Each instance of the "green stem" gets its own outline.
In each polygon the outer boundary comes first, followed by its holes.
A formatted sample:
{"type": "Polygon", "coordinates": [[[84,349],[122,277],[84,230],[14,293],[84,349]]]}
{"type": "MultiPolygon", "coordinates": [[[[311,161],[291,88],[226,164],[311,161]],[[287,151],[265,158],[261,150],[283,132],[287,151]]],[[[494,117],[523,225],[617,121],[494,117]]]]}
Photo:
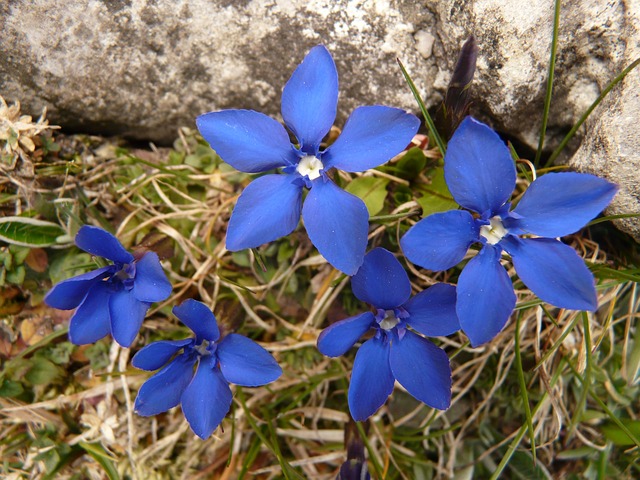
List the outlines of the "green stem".
{"type": "Polygon", "coordinates": [[[425,105],[415,85],[400,59],[396,59],[401,69],[403,75],[416,100],[425,119],[426,124],[436,143],[443,156],[446,151],[446,145],[440,136],[430,115],[427,110],[425,105]]]}

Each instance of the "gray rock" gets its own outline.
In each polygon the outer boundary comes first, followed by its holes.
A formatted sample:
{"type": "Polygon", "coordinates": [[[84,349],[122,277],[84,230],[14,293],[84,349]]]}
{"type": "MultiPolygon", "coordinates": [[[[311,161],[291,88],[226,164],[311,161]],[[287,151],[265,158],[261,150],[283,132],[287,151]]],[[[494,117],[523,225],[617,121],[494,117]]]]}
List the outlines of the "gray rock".
{"type": "Polygon", "coordinates": [[[413,22],[433,25],[433,17],[428,11],[416,12],[412,1],[381,2],[273,0],[238,1],[158,0],[82,0],[71,2],[64,0],[14,0],[0,6],[0,93],[9,101],[20,99],[24,110],[38,112],[47,104],[51,121],[71,130],[125,134],[131,137],[166,142],[176,138],[179,125],[193,126],[196,115],[212,110],[228,108],[252,108],[272,115],[279,113],[281,89],[293,70],[312,46],[323,42],[332,51],[339,71],[341,92],[339,122],[343,122],[357,105],[381,103],[413,109],[415,104],[396,64],[396,55],[406,57],[409,66],[420,65],[418,73],[421,78],[433,78],[434,64],[426,64],[415,46],[413,22]]]}
{"type": "MultiPolygon", "coordinates": [[[[418,111],[394,59],[400,56],[430,107],[440,103],[462,42],[473,32],[479,46],[478,69],[473,86],[475,105],[471,112],[530,146],[536,147],[542,115],[553,20],[553,2],[546,0],[517,1],[479,0],[431,0],[425,3],[406,0],[142,0],[14,0],[0,3],[0,92],[8,101],[21,100],[24,111],[38,114],[47,105],[52,123],[60,124],[68,131],[120,134],[168,144],[180,125],[193,126],[197,114],[224,108],[250,108],[278,116],[281,88],[310,47],[323,42],[333,53],[340,75],[339,126],[356,106],[363,104],[385,104],[418,111]]],[[[546,142],[547,150],[553,149],[610,80],[637,56],[638,0],[564,0],[562,10],[554,94],[546,142]]],[[[638,98],[627,93],[624,100],[637,105],[638,98]]],[[[602,151],[603,159],[616,153],[602,151]]],[[[578,148],[579,137],[568,152],[578,148]]],[[[579,169],[582,161],[571,162],[579,169]]]]}
{"type": "MultiPolygon", "coordinates": [[[[568,164],[576,170],[594,174],[608,179],[621,187],[606,213],[613,215],[618,214],[640,213],[640,140],[638,125],[640,117],[640,71],[634,70],[626,77],[622,84],[612,90],[607,99],[595,110],[587,124],[587,133],[580,147],[568,164]]],[[[620,229],[632,235],[640,243],[640,218],[628,218],[614,221],[620,229]]]]}

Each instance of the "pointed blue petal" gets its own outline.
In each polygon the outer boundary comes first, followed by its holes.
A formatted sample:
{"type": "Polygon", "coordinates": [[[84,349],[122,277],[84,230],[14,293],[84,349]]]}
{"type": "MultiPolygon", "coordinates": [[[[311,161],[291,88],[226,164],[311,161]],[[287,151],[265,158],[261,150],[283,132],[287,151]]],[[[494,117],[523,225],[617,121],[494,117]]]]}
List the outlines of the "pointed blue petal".
{"type": "Polygon", "coordinates": [[[442,283],[438,283],[414,296],[403,306],[410,316],[406,321],[413,328],[424,335],[429,337],[449,335],[459,330],[460,326],[456,312],[456,288],[452,285],[442,283]]]}
{"type": "Polygon", "coordinates": [[[111,332],[110,316],[109,309],[109,300],[111,293],[106,282],[99,282],[90,289],[83,302],[78,308],[70,320],[69,331],[69,339],[71,343],[78,345],[88,344],[93,343],[107,335],[111,332]]]}
{"type": "Polygon", "coordinates": [[[389,364],[389,343],[384,343],[376,338],[372,338],[364,343],[357,352],[354,362],[348,394],[349,409],[354,420],[363,421],[375,413],[384,403],[393,390],[395,380],[389,364]]]}
{"type": "Polygon", "coordinates": [[[313,185],[304,203],[302,213],[306,230],[311,241],[325,259],[336,268],[349,275],[353,275],[362,264],[367,244],[368,226],[368,211],[363,201],[357,197],[339,188],[331,181],[321,177],[313,181],[313,185]]]}
{"type": "Polygon", "coordinates": [[[81,249],[93,255],[105,258],[118,263],[125,264],[131,263],[134,259],[133,255],[126,250],[114,235],[100,228],[92,226],[86,225],[80,228],[75,238],[75,244],[81,249]]]}
{"type": "Polygon", "coordinates": [[[209,307],[203,303],[192,299],[187,299],[179,305],[173,307],[172,312],[185,325],[196,334],[196,344],[201,343],[203,339],[216,342],[221,337],[215,316],[209,307]]]}
{"type": "Polygon", "coordinates": [[[362,314],[339,321],[324,329],[318,337],[317,346],[319,351],[323,354],[330,357],[337,357],[342,355],[348,351],[357,341],[371,327],[375,320],[373,313],[367,312],[362,314]]]}
{"type": "Polygon", "coordinates": [[[457,304],[456,308],[461,328],[470,340],[472,346],[475,347],[490,341],[503,329],[515,306],[516,298],[511,281],[506,271],[500,264],[500,248],[486,245],[465,267],[459,277],[457,289],[457,304]]]}
{"type": "Polygon", "coordinates": [[[516,180],[516,170],[508,148],[496,133],[486,125],[477,121],[471,117],[466,117],[457,129],[448,144],[444,162],[445,180],[455,201],[464,207],[479,213],[483,213],[487,211],[496,212],[498,208],[508,201],[514,189],[516,180]]]}
{"type": "Polygon", "coordinates": [[[557,240],[541,238],[525,239],[509,236],[503,240],[505,248],[513,258],[513,263],[517,274],[529,289],[544,301],[561,308],[593,311],[597,310],[597,299],[594,277],[574,249],[557,240]]]}
{"type": "Polygon", "coordinates": [[[400,109],[382,106],[366,106],[356,108],[348,119],[340,136],[322,155],[322,162],[326,170],[333,167],[349,172],[359,172],[379,166],[404,150],[411,141],[419,128],[420,122],[417,117],[400,109]]]}
{"type": "Polygon", "coordinates": [[[299,142],[303,151],[311,155],[315,154],[323,138],[329,131],[335,119],[338,95],[338,77],[335,64],[328,50],[322,45],[318,45],[310,50],[303,61],[296,69],[283,89],[282,98],[282,115],[286,124],[295,135],[299,142]]]}
{"type": "Polygon", "coordinates": [[[48,305],[54,308],[64,310],[69,310],[77,307],[82,303],[88,292],[94,285],[110,275],[113,270],[114,266],[106,266],[90,272],[76,276],[60,282],[53,287],[44,298],[44,302],[48,305]]]}
{"type": "Polygon", "coordinates": [[[446,270],[458,264],[466,254],[470,245],[479,239],[479,230],[469,212],[458,210],[454,210],[446,212],[433,214],[417,222],[401,239],[400,243],[404,254],[412,263],[431,270],[446,270]]]}
{"type": "Polygon", "coordinates": [[[266,175],[256,179],[247,186],[242,193],[233,211],[228,227],[226,242],[227,249],[234,251],[257,247],[291,233],[297,226],[300,218],[302,193],[302,186],[294,183],[295,175],[266,175]]]}
{"type": "Polygon", "coordinates": [[[180,402],[182,394],[189,384],[193,376],[193,366],[196,360],[196,356],[186,355],[180,355],[165,367],[146,381],[141,387],[135,400],[134,409],[140,416],[149,416],[158,414],[166,411],[178,405],[180,402]]]}
{"type": "Polygon", "coordinates": [[[149,251],[140,260],[136,262],[136,271],[133,288],[133,294],[138,300],[151,303],[161,301],[167,299],[171,293],[172,287],[166,276],[156,253],[149,251]]]}
{"type": "Polygon", "coordinates": [[[130,347],[138,333],[150,304],[145,302],[141,302],[135,298],[132,292],[123,289],[111,295],[109,302],[109,309],[111,320],[111,332],[114,339],[118,344],[124,347],[130,347]]]}
{"type": "Polygon", "coordinates": [[[172,341],[168,340],[158,341],[147,345],[135,354],[131,363],[136,368],[149,371],[157,370],[167,363],[171,358],[175,354],[182,348],[194,342],[191,337],[186,339],[172,341]]]}
{"type": "Polygon", "coordinates": [[[270,353],[251,339],[237,334],[229,334],[218,345],[217,354],[220,365],[220,370],[228,382],[243,386],[260,386],[273,382],[281,376],[282,370],[270,353]]]}
{"type": "Polygon", "coordinates": [[[415,398],[433,408],[443,410],[450,407],[452,379],[449,359],[445,352],[429,341],[407,330],[402,340],[392,345],[389,359],[392,372],[400,384],[415,398]]]}
{"type": "Polygon", "coordinates": [[[617,191],[617,186],[601,178],[591,175],[572,172],[546,174],[538,178],[530,185],[513,211],[523,218],[511,220],[513,225],[525,231],[544,237],[559,237],[573,233],[583,227],[607,206],[617,191]]]}
{"type": "Polygon", "coordinates": [[[194,433],[203,439],[207,439],[220,424],[229,410],[232,402],[232,393],[227,382],[215,367],[215,358],[211,357],[201,357],[196,373],[191,382],[184,391],[181,398],[181,406],[184,415],[194,433]]]}
{"type": "Polygon", "coordinates": [[[382,309],[392,309],[400,306],[411,296],[411,285],[406,271],[392,253],[385,249],[378,247],[366,254],[362,265],[351,280],[352,291],[358,299],[382,309]]]}
{"type": "Polygon", "coordinates": [[[197,127],[204,138],[221,158],[224,161],[239,171],[250,173],[257,173],[288,165],[295,164],[297,157],[294,151],[285,128],[275,120],[261,113],[250,110],[224,110],[217,112],[212,112],[201,115],[196,120],[197,127]]]}

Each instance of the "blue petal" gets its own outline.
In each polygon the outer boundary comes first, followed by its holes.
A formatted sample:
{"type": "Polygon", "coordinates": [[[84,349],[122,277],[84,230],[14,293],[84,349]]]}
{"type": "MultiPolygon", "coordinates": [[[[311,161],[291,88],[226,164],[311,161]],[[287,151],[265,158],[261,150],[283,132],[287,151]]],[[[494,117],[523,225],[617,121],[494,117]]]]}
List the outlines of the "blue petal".
{"type": "Polygon", "coordinates": [[[470,117],[466,117],[462,122],[453,135],[448,144],[444,162],[445,180],[455,201],[464,207],[479,213],[483,213],[487,211],[496,212],[498,208],[508,201],[514,189],[516,180],[516,170],[508,148],[496,133],[492,129],[470,117]]]}
{"type": "Polygon", "coordinates": [[[354,294],[358,299],[382,309],[393,309],[403,304],[411,294],[411,285],[406,272],[400,263],[390,251],[378,247],[366,254],[362,265],[355,275],[351,278],[351,285],[354,294]]]}
{"type": "Polygon", "coordinates": [[[109,302],[109,308],[111,320],[111,332],[114,339],[118,344],[124,347],[130,347],[139,331],[150,304],[145,302],[141,302],[135,298],[132,292],[123,289],[111,295],[109,302]]]}
{"type": "Polygon", "coordinates": [[[140,301],[152,303],[164,300],[169,297],[172,287],[163,270],[157,254],[150,251],[145,254],[140,260],[136,262],[136,272],[133,287],[133,295],[140,301]]]}
{"type": "Polygon", "coordinates": [[[446,270],[458,264],[464,257],[470,245],[479,239],[479,230],[469,212],[458,210],[454,210],[446,212],[433,214],[417,222],[402,238],[400,242],[404,254],[412,263],[431,270],[446,270]]]}
{"type": "Polygon", "coordinates": [[[359,421],[364,421],[378,410],[384,403],[393,390],[395,380],[389,364],[389,357],[390,343],[384,343],[376,338],[372,338],[364,343],[357,352],[354,363],[348,394],[349,409],[354,420],[359,421]]]}
{"type": "Polygon", "coordinates": [[[336,268],[349,275],[353,275],[362,264],[367,243],[368,227],[368,211],[363,201],[357,197],[340,189],[331,181],[321,177],[313,181],[313,185],[305,201],[302,212],[306,230],[312,243],[326,260],[336,268]]]}
{"type": "Polygon", "coordinates": [[[367,312],[362,314],[339,321],[333,324],[322,331],[318,338],[317,345],[319,351],[323,354],[330,357],[337,357],[342,355],[348,351],[357,341],[363,334],[369,330],[375,320],[373,313],[367,312]]]}
{"type": "Polygon", "coordinates": [[[312,155],[316,153],[323,138],[328,132],[333,124],[336,114],[338,94],[338,77],[335,64],[328,50],[322,44],[311,49],[303,61],[296,69],[283,89],[282,98],[282,115],[286,124],[295,135],[299,142],[303,151],[312,155]]]}
{"type": "Polygon", "coordinates": [[[78,232],[75,238],[75,244],[81,249],[93,255],[105,258],[118,263],[125,264],[131,263],[134,259],[133,255],[126,250],[114,235],[100,228],[92,226],[84,225],[78,232]]]}
{"type": "Polygon", "coordinates": [[[185,325],[196,334],[196,343],[199,344],[204,339],[215,342],[219,339],[220,334],[216,318],[210,308],[203,303],[192,299],[187,299],[178,306],[174,306],[172,310],[173,314],[185,325]]]}
{"type": "Polygon", "coordinates": [[[382,106],[366,106],[356,108],[348,119],[340,136],[322,155],[322,160],[325,170],[334,167],[349,172],[359,172],[379,166],[404,150],[411,141],[416,133],[420,125],[418,118],[400,109],[382,106]]]}
{"type": "Polygon", "coordinates": [[[431,407],[442,410],[446,409],[450,406],[452,381],[451,376],[451,369],[449,359],[445,352],[429,341],[408,330],[402,339],[392,345],[389,359],[392,372],[400,384],[414,397],[431,407]]]}
{"type": "Polygon", "coordinates": [[[228,382],[243,386],[261,386],[274,381],[281,376],[282,370],[270,353],[251,339],[237,334],[229,334],[218,344],[217,353],[221,371],[228,382]]]}
{"type": "Polygon", "coordinates": [[[194,433],[203,439],[207,439],[219,425],[229,410],[232,400],[232,394],[228,384],[219,371],[215,367],[214,357],[202,357],[194,377],[182,394],[181,403],[182,410],[185,417],[194,433]]]}
{"type": "Polygon", "coordinates": [[[234,251],[257,247],[291,233],[297,227],[300,217],[302,193],[302,186],[294,183],[295,175],[266,175],[256,179],[247,186],[239,198],[229,222],[226,243],[227,249],[234,251]]]}
{"type": "Polygon", "coordinates": [[[524,239],[510,236],[503,239],[504,247],[511,255],[517,274],[529,289],[544,301],[561,308],[595,311],[597,307],[597,298],[594,278],[582,259],[577,254],[574,249],[554,239],[537,238],[533,239],[524,239]]]}
{"type": "Polygon", "coordinates": [[[575,232],[600,213],[609,203],[617,191],[617,186],[601,178],[591,175],[571,172],[545,174],[537,179],[530,185],[514,210],[521,218],[511,221],[513,225],[525,231],[544,237],[560,237],[575,232]]]}
{"type": "Polygon", "coordinates": [[[76,276],[60,282],[53,287],[47,294],[44,299],[45,303],[54,308],[64,310],[69,310],[78,307],[83,301],[91,287],[110,275],[115,267],[108,266],[76,276]]]}
{"type": "Polygon", "coordinates": [[[146,381],[141,387],[135,401],[134,408],[137,413],[142,416],[149,416],[158,414],[166,411],[176,406],[180,403],[181,397],[193,377],[193,366],[197,357],[190,355],[180,355],[165,367],[146,381]]]}
{"type": "Polygon", "coordinates": [[[456,288],[452,285],[442,283],[438,283],[414,296],[403,306],[410,316],[406,322],[413,328],[424,335],[432,337],[449,335],[459,330],[460,326],[456,312],[456,288]]]}
{"type": "Polygon", "coordinates": [[[171,358],[175,354],[182,348],[194,342],[192,338],[171,341],[169,340],[158,341],[147,345],[135,354],[132,360],[132,365],[136,368],[149,371],[157,370],[167,363],[171,358]]]}
{"type": "Polygon", "coordinates": [[[223,160],[239,171],[250,173],[262,172],[296,163],[297,157],[292,146],[285,128],[275,120],[261,113],[250,110],[226,110],[222,111],[206,113],[196,118],[196,124],[203,137],[223,160]]]}
{"type": "Polygon", "coordinates": [[[470,340],[472,346],[475,347],[490,341],[503,329],[515,306],[516,298],[511,281],[506,271],[500,264],[500,248],[486,245],[465,267],[459,277],[457,289],[457,304],[456,309],[461,327],[470,340]]]}
{"type": "Polygon", "coordinates": [[[83,301],[70,320],[69,331],[69,339],[71,343],[78,345],[88,344],[93,343],[107,335],[111,332],[110,316],[109,309],[109,300],[111,293],[106,282],[99,282],[91,288],[83,301]]]}

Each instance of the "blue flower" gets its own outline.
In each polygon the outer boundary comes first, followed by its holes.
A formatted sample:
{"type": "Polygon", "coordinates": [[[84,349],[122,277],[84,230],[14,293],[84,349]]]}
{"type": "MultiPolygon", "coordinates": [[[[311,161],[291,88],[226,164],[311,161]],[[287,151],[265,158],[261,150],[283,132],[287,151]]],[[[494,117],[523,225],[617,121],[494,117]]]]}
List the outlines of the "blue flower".
{"type": "Polygon", "coordinates": [[[405,256],[412,262],[430,270],[445,270],[459,264],[473,243],[481,243],[481,251],[462,269],[457,286],[458,297],[456,308],[461,327],[474,347],[489,341],[502,330],[515,306],[516,298],[510,278],[500,262],[502,252],[506,251],[511,256],[516,272],[525,285],[544,301],[561,308],[595,311],[597,302],[593,276],[575,251],[555,238],[576,232],[605,208],[616,193],[617,186],[596,176],[571,172],[545,174],[533,181],[513,210],[509,201],[516,183],[516,170],[508,148],[493,130],[468,116],[456,131],[449,143],[444,162],[445,180],[456,202],[475,213],[459,210],[433,214],[416,223],[400,241],[405,256]],[[522,238],[522,234],[533,234],[538,238],[522,238]]]}
{"type": "Polygon", "coordinates": [[[357,298],[375,307],[377,313],[367,312],[335,323],[321,333],[318,340],[318,348],[325,356],[336,357],[342,355],[351,348],[364,333],[373,328],[375,332],[373,337],[365,342],[358,351],[355,358],[348,395],[349,406],[352,417],[359,421],[367,419],[383,404],[392,391],[395,379],[415,398],[434,408],[445,409],[449,407],[451,396],[451,370],[449,360],[445,352],[431,342],[411,331],[409,327],[426,336],[442,336],[451,334],[460,329],[455,312],[456,287],[445,284],[437,284],[411,298],[411,286],[407,274],[393,254],[382,248],[375,248],[366,255],[363,264],[351,281],[353,293],[357,298]]]}
{"type": "Polygon", "coordinates": [[[156,415],[180,404],[184,415],[195,434],[204,439],[210,436],[230,409],[232,394],[229,383],[245,386],[260,386],[274,381],[281,376],[282,370],[271,355],[255,342],[241,335],[231,333],[218,343],[220,335],[215,316],[205,304],[189,298],[180,305],[173,308],[173,313],[190,329],[195,333],[195,338],[172,341],[160,341],[147,345],[134,356],[132,363],[136,368],[151,371],[164,367],[142,385],[135,401],[135,411],[142,416],[156,415]],[[182,348],[182,352],[169,361],[182,348]]]}
{"type": "Polygon", "coordinates": [[[337,168],[349,172],[358,172],[377,167],[402,151],[411,141],[419,126],[419,119],[399,109],[382,106],[358,107],[350,116],[341,135],[330,147],[320,151],[320,143],[335,121],[338,93],[338,78],[334,61],[326,48],[320,45],[313,48],[294,72],[284,88],[282,96],[282,116],[286,125],[296,138],[296,144],[292,144],[284,127],[274,119],[252,110],[227,110],[202,114],[196,121],[200,133],[222,159],[238,170],[251,174],[283,167],[283,174],[270,174],[258,178],[246,187],[238,200],[228,225],[226,248],[233,251],[257,247],[291,233],[298,225],[301,214],[310,240],[326,260],[340,270],[350,275],[354,274],[362,263],[367,243],[368,213],[363,201],[339,188],[326,174],[330,169],[337,168]],[[302,198],[304,186],[310,189],[303,206],[302,198]]]}
{"type": "Polygon", "coordinates": [[[172,287],[166,277],[156,253],[150,251],[135,257],[124,248],[115,236],[100,228],[91,226],[82,226],[76,235],[75,242],[79,248],[93,255],[103,257],[114,262],[113,264],[63,281],[55,285],[44,300],[47,305],[64,310],[77,309],[70,321],[69,338],[71,342],[78,345],[92,343],[111,333],[116,342],[124,347],[129,347],[135,338],[146,314],[152,303],[164,300],[170,295],[172,287]]]}

